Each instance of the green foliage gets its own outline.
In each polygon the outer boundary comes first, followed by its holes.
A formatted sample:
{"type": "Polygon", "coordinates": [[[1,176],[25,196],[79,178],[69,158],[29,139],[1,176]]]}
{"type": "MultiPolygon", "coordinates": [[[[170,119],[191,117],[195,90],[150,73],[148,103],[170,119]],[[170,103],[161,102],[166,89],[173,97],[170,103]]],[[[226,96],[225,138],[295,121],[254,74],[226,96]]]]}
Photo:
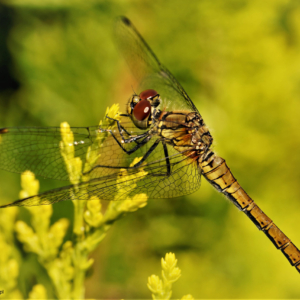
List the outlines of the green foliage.
{"type": "MultiPolygon", "coordinates": [[[[99,118],[112,103],[120,103],[120,110],[124,113],[126,100],[132,93],[132,87],[139,92],[123,62],[115,50],[111,36],[114,18],[118,15],[126,15],[131,19],[161,60],[181,83],[200,111],[214,138],[214,150],[225,159],[236,177],[250,195],[299,248],[300,243],[298,221],[300,208],[299,172],[300,160],[297,152],[300,146],[299,122],[300,100],[299,86],[300,38],[300,7],[298,1],[290,0],[263,1],[259,0],[203,0],[186,3],[179,1],[70,1],[8,0],[2,16],[1,37],[1,60],[9,71],[3,78],[13,77],[21,86],[0,90],[0,126],[56,126],[66,120],[71,126],[86,126],[98,124],[99,118]]],[[[159,257],[170,251],[174,252],[180,261],[184,275],[173,287],[175,295],[185,294],[186,288],[197,298],[299,298],[299,274],[289,266],[280,252],[275,250],[263,234],[258,232],[251,222],[203,181],[200,191],[182,199],[149,201],[145,209],[120,220],[107,237],[99,250],[92,253],[94,272],[87,281],[86,296],[92,298],[145,298],[150,296],[143,282],[159,257]]],[[[5,243],[14,249],[8,256],[19,264],[20,251],[11,241],[15,219],[28,220],[25,210],[16,211],[11,223],[7,221],[10,208],[0,212],[1,232],[5,234],[5,243]]],[[[1,172],[1,204],[16,199],[19,188],[19,176],[1,172]]],[[[84,211],[84,223],[92,230],[104,220],[97,201],[84,211]]],[[[54,205],[50,224],[72,214],[72,206],[67,203],[54,205]]],[[[54,182],[40,181],[43,192],[58,185],[54,182]]],[[[28,296],[31,286],[26,292],[24,285],[15,283],[14,288],[28,296]]],[[[22,282],[30,283],[23,268],[18,270],[22,282]]],[[[40,269],[38,278],[46,277],[40,269]]],[[[96,240],[103,238],[100,232],[96,240]]]]}

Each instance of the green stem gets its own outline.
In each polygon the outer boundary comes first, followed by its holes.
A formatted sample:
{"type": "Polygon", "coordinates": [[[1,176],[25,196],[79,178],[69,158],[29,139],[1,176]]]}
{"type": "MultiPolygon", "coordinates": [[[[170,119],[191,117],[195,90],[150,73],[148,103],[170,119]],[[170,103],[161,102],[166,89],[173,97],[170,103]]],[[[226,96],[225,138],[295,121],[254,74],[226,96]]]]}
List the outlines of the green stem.
{"type": "Polygon", "coordinates": [[[85,268],[82,267],[87,263],[87,257],[88,255],[83,247],[84,239],[84,221],[83,217],[86,204],[86,201],[81,200],[83,201],[73,200],[74,208],[74,222],[73,231],[76,237],[76,241],[74,254],[73,261],[75,270],[74,275],[73,286],[72,299],[84,299],[85,291],[84,285],[85,275],[85,268]]]}
{"type": "Polygon", "coordinates": [[[76,245],[75,250],[74,260],[75,274],[73,282],[73,286],[72,299],[84,299],[85,291],[84,283],[85,277],[85,268],[83,268],[83,264],[87,261],[87,254],[82,251],[83,250],[80,244],[80,243],[76,245]]]}
{"type": "Polygon", "coordinates": [[[73,231],[79,240],[83,237],[84,231],[84,223],[83,216],[85,208],[86,201],[81,201],[75,200],[74,202],[73,200],[74,206],[74,222],[73,231]]]}

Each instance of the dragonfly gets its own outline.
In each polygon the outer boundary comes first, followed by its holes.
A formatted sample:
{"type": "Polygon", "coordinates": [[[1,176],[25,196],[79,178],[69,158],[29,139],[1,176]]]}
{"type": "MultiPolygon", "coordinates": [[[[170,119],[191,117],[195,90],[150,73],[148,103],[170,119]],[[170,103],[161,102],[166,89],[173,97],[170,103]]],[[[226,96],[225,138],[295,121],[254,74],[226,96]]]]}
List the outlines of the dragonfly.
{"type": "Polygon", "coordinates": [[[291,241],[257,205],[239,184],[224,160],[211,149],[213,139],[197,108],[174,76],[160,62],[149,46],[128,18],[120,16],[115,25],[116,43],[139,84],[139,94],[134,93],[127,102],[127,113],[121,115],[121,119],[106,117],[117,125],[113,131],[108,125],[102,125],[87,127],[71,127],[74,139],[68,146],[74,150],[75,156],[80,158],[84,164],[89,163],[86,153],[89,151],[97,157],[88,170],[82,170],[82,174],[88,176],[88,180],[76,183],[67,171],[65,159],[61,154],[61,139],[68,136],[69,132],[63,131],[58,127],[16,127],[0,129],[0,168],[12,172],[20,173],[29,170],[42,177],[60,180],[69,180],[73,184],[0,206],[2,208],[13,206],[29,206],[55,203],[67,200],[89,200],[94,194],[102,200],[120,200],[139,194],[145,194],[150,198],[172,198],[192,193],[199,189],[202,176],[219,192],[227,198],[257,226],[285,256],[300,274],[300,251],[291,241]]]}

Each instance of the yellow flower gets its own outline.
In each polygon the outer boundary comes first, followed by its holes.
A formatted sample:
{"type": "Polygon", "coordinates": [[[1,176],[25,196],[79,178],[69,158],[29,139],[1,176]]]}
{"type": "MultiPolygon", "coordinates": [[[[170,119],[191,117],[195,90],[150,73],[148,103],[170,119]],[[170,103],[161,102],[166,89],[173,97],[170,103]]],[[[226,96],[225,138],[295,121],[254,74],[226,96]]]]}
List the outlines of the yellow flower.
{"type": "Polygon", "coordinates": [[[177,266],[176,268],[177,262],[177,260],[174,253],[167,253],[164,260],[164,258],[161,259],[161,263],[163,271],[162,270],[162,275],[165,280],[169,282],[174,282],[178,280],[181,275],[181,271],[177,266]]]}
{"type": "Polygon", "coordinates": [[[150,291],[154,294],[162,293],[163,289],[163,284],[161,279],[156,275],[150,275],[152,276],[148,277],[148,283],[147,285],[150,291]]]}
{"type": "Polygon", "coordinates": [[[19,196],[20,196],[20,199],[25,198],[32,196],[37,195],[39,190],[39,181],[35,179],[35,174],[30,171],[26,171],[21,174],[21,183],[22,189],[19,196]]]}
{"type": "Polygon", "coordinates": [[[77,184],[80,182],[82,174],[82,162],[80,158],[79,157],[75,157],[74,136],[68,123],[67,122],[63,122],[60,127],[62,140],[60,143],[61,155],[63,156],[67,170],[69,175],[69,179],[72,184],[77,184]]]}
{"type": "Polygon", "coordinates": [[[38,285],[33,286],[33,288],[31,292],[29,294],[29,299],[47,299],[47,295],[46,290],[44,286],[40,284],[36,284],[38,285]]]}
{"type": "Polygon", "coordinates": [[[119,104],[113,104],[110,109],[108,106],[105,113],[104,121],[100,121],[100,125],[111,126],[116,125],[114,124],[114,120],[121,120],[119,109],[119,104]],[[113,120],[111,120],[111,119],[115,119],[113,120]],[[110,117],[108,118],[106,117],[110,117]]]}
{"type": "Polygon", "coordinates": [[[24,249],[28,252],[33,252],[39,254],[41,254],[42,250],[40,246],[39,240],[37,235],[33,232],[32,228],[28,226],[25,222],[18,220],[15,225],[15,229],[17,233],[18,238],[23,244],[24,242],[24,249]]]}
{"type": "Polygon", "coordinates": [[[194,297],[190,294],[188,294],[184,296],[180,299],[183,300],[194,300],[194,297]]]}
{"type": "Polygon", "coordinates": [[[94,227],[98,227],[102,223],[103,217],[102,213],[101,212],[101,208],[102,206],[100,201],[96,196],[92,196],[90,200],[87,203],[87,209],[84,213],[84,217],[85,221],[89,226],[94,227]]]}
{"type": "MultiPolygon", "coordinates": [[[[157,275],[151,275],[148,279],[147,285],[149,289],[152,293],[152,298],[155,300],[167,300],[171,298],[172,294],[172,283],[178,280],[181,275],[181,271],[177,266],[176,268],[177,263],[177,259],[175,258],[175,254],[170,252],[166,254],[165,258],[161,258],[162,274],[162,281],[157,275]]],[[[193,300],[193,297],[189,294],[182,298],[182,300],[193,300]]]]}
{"type": "Polygon", "coordinates": [[[48,235],[49,239],[49,247],[52,247],[57,249],[61,244],[66,233],[67,229],[69,225],[69,220],[65,218],[61,218],[63,219],[60,219],[56,222],[50,227],[48,235]]]}
{"type": "Polygon", "coordinates": [[[121,202],[118,208],[120,211],[129,212],[133,212],[147,205],[148,196],[145,194],[137,194],[131,199],[129,198],[121,202]]]}

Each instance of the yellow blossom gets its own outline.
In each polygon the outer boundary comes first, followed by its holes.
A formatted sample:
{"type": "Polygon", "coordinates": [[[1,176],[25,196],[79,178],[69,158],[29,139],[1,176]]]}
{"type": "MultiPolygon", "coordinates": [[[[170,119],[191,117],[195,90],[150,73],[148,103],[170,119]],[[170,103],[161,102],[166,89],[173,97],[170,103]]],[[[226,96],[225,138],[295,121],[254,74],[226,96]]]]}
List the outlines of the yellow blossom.
{"type": "Polygon", "coordinates": [[[20,196],[20,199],[25,198],[36,195],[38,194],[39,186],[39,181],[35,179],[35,174],[30,171],[26,171],[21,174],[21,183],[22,189],[19,196],[20,196]]]}
{"type": "MultiPolygon", "coordinates": [[[[174,253],[167,253],[165,257],[161,259],[162,273],[162,281],[157,275],[151,275],[148,279],[147,285],[149,289],[152,293],[152,298],[155,300],[167,300],[171,298],[172,294],[172,284],[179,279],[181,275],[181,271],[177,266],[177,260],[174,253]]],[[[193,300],[192,296],[188,294],[181,299],[183,300],[193,300]]]]}
{"type": "Polygon", "coordinates": [[[101,212],[101,208],[102,206],[100,201],[96,196],[92,196],[90,200],[87,203],[87,209],[84,214],[84,218],[87,224],[92,227],[98,227],[101,223],[103,219],[103,216],[101,212]]]}
{"type": "Polygon", "coordinates": [[[38,237],[34,232],[31,227],[28,226],[25,222],[21,221],[17,221],[15,225],[15,229],[17,233],[18,238],[24,245],[24,249],[29,252],[33,252],[39,254],[41,253],[41,249],[38,237]]]}
{"type": "Polygon", "coordinates": [[[75,157],[74,135],[73,134],[69,125],[67,122],[62,122],[60,128],[61,132],[62,140],[60,143],[61,155],[63,156],[67,170],[69,175],[69,179],[72,184],[78,184],[80,181],[82,174],[82,161],[79,157],[75,157]]]}
{"type": "Polygon", "coordinates": [[[184,295],[181,299],[182,300],[194,300],[194,297],[190,294],[186,294],[188,295],[184,295]]]}
{"type": "Polygon", "coordinates": [[[169,282],[174,282],[178,280],[178,279],[181,275],[181,271],[177,266],[176,268],[177,262],[177,260],[174,253],[167,253],[164,260],[164,258],[161,259],[162,271],[162,275],[165,280],[169,282]]]}
{"type": "Polygon", "coordinates": [[[148,277],[148,283],[147,285],[150,291],[154,294],[162,293],[163,289],[163,284],[161,279],[156,275],[150,275],[152,276],[148,277]]]}
{"type": "Polygon", "coordinates": [[[33,286],[33,288],[31,292],[29,294],[29,299],[47,299],[47,294],[46,290],[44,286],[40,284],[36,284],[38,285],[33,286]]]}

